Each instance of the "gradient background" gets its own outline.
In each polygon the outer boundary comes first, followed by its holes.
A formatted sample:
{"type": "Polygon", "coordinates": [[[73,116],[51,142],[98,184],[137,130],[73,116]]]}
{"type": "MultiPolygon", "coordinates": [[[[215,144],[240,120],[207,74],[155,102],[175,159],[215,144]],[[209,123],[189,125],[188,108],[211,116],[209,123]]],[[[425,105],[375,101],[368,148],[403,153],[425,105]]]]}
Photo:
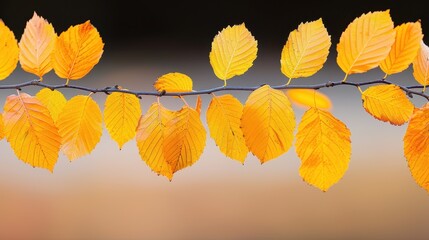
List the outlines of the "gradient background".
{"type": "MultiPolygon", "coordinates": [[[[120,150],[105,130],[100,142],[91,154],[71,162],[61,154],[53,174],[43,169],[34,169],[16,158],[8,143],[4,139],[0,143],[0,240],[29,239],[59,240],[66,239],[155,239],[391,239],[429,239],[429,194],[412,180],[404,155],[402,138],[408,125],[395,126],[376,120],[362,109],[359,91],[350,87],[338,87],[323,90],[333,101],[333,114],[347,125],[352,133],[352,154],[349,168],[342,180],[325,192],[303,182],[298,174],[300,162],[293,147],[287,153],[263,165],[250,152],[244,166],[224,156],[218,149],[208,134],[206,147],[199,161],[192,166],[176,173],[172,182],[153,173],[140,158],[135,141],[130,141],[120,150]]],[[[253,86],[265,83],[273,85],[283,84],[287,79],[280,71],[280,53],[289,33],[302,22],[322,19],[332,38],[332,47],[329,59],[322,70],[312,77],[294,80],[293,84],[308,84],[342,80],[344,75],[335,62],[336,53],[335,48],[341,33],[353,19],[366,12],[389,9],[395,25],[421,19],[424,32],[429,30],[428,10],[418,2],[406,1],[347,1],[339,5],[324,1],[298,1],[292,4],[263,1],[253,3],[243,2],[174,2],[156,1],[149,3],[90,1],[1,1],[0,18],[12,29],[19,41],[26,23],[35,12],[52,23],[58,34],[74,25],[90,20],[99,31],[105,43],[105,51],[99,64],[82,80],[74,83],[92,87],[103,87],[118,84],[134,90],[150,90],[157,77],[169,72],[183,72],[194,80],[194,90],[223,85],[212,72],[208,57],[214,35],[228,25],[244,23],[258,41],[258,56],[248,73],[228,81],[229,85],[253,86]]],[[[14,84],[35,78],[18,67],[11,76],[0,84],[14,84]]],[[[411,67],[405,72],[391,76],[389,80],[406,85],[415,85],[411,67]]],[[[385,76],[378,68],[363,74],[349,76],[349,81],[375,80],[385,76]]],[[[174,99],[162,98],[164,104],[173,109],[179,109],[182,103],[174,99]]],[[[206,125],[205,112],[211,97],[203,95],[202,121],[206,125]]],[[[44,78],[47,83],[64,83],[51,72],[44,78]]],[[[143,113],[156,98],[144,97],[141,101],[143,113]]],[[[0,105],[4,104],[6,96],[16,91],[0,91],[0,105]]],[[[244,104],[248,92],[233,92],[244,104]]],[[[103,106],[106,95],[97,94],[93,97],[103,106]]],[[[68,98],[84,92],[70,90],[64,92],[68,98]]],[[[297,123],[305,110],[295,107],[297,123]]],[[[417,107],[425,102],[422,98],[416,97],[412,99],[417,107]]],[[[35,94],[40,88],[24,88],[25,93],[35,94]]],[[[187,97],[188,102],[194,103],[196,97],[187,97]]]]}

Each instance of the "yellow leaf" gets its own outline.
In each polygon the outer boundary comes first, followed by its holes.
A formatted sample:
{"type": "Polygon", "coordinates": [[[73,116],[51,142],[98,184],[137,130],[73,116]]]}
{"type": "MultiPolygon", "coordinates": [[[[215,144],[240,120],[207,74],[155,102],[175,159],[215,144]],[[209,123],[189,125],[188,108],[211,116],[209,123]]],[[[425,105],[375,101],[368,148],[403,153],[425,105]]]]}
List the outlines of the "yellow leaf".
{"type": "Polygon", "coordinates": [[[162,91],[169,92],[187,92],[192,91],[193,85],[192,79],[188,76],[185,74],[177,72],[172,72],[174,73],[170,73],[163,75],[157,79],[155,83],[154,82],[154,87],[157,91],[162,92],[162,91]]]}
{"type": "Polygon", "coordinates": [[[324,94],[319,91],[312,89],[287,89],[285,92],[290,101],[296,105],[303,108],[307,109],[311,107],[315,107],[321,109],[327,110],[331,110],[332,106],[332,104],[330,98],[324,94]]]}
{"type": "Polygon", "coordinates": [[[429,47],[422,41],[420,42],[421,46],[419,51],[416,57],[413,62],[413,75],[416,81],[422,85],[426,87],[429,83],[429,47]]]}
{"type": "Polygon", "coordinates": [[[382,85],[372,86],[362,92],[362,100],[364,109],[371,115],[375,118],[384,122],[388,122],[393,125],[401,125],[408,121],[412,114],[414,109],[414,105],[408,98],[405,93],[401,90],[399,86],[392,84],[388,85],[382,85]]]}
{"type": "Polygon", "coordinates": [[[309,77],[313,75],[321,69],[326,61],[328,56],[331,43],[331,39],[321,19],[311,22],[301,23],[298,27],[298,29],[291,32],[286,43],[283,48],[281,55],[281,61],[280,59],[282,73],[288,77],[289,79],[303,77],[309,77]]]}
{"type": "Polygon", "coordinates": [[[171,167],[172,172],[174,173],[182,169],[193,165],[199,158],[205,148],[206,140],[206,132],[199,115],[195,110],[185,105],[181,110],[174,112],[172,117],[166,123],[166,128],[164,134],[164,139],[163,150],[165,159],[171,167]]]}
{"type": "Polygon", "coordinates": [[[36,94],[36,98],[40,101],[41,101],[44,106],[47,107],[51,115],[54,122],[55,123],[57,122],[58,118],[58,116],[67,102],[67,100],[61,92],[57,90],[52,90],[48,88],[43,88],[36,94]]]}
{"type": "Polygon", "coordinates": [[[24,162],[34,167],[38,167],[47,169],[52,172],[57,161],[60,149],[61,141],[60,136],[48,110],[38,99],[25,93],[21,93],[18,95],[11,95],[7,97],[4,107],[3,119],[4,123],[4,130],[6,138],[17,157],[24,162]]]}
{"type": "Polygon", "coordinates": [[[202,99],[200,95],[198,95],[196,101],[196,105],[195,109],[199,115],[201,115],[202,101],[202,99]]]}
{"type": "Polygon", "coordinates": [[[213,138],[216,144],[219,148],[226,156],[243,163],[249,151],[246,145],[243,133],[240,127],[241,123],[241,118],[243,110],[243,106],[240,101],[230,94],[226,94],[221,96],[213,96],[208,108],[206,116],[208,126],[211,138],[213,138]]]}
{"type": "Polygon", "coordinates": [[[27,23],[23,34],[19,43],[20,52],[19,59],[22,69],[27,72],[34,74],[41,78],[47,73],[52,70],[52,66],[51,55],[56,41],[57,35],[52,25],[46,20],[38,15],[34,12],[33,16],[27,23]]]}
{"type": "Polygon", "coordinates": [[[110,135],[118,144],[120,150],[124,144],[135,137],[137,124],[138,126],[139,119],[142,113],[139,99],[135,95],[124,93],[114,92],[107,96],[105,103],[104,110],[104,121],[106,128],[110,135]]]}
{"type": "Polygon", "coordinates": [[[410,120],[403,139],[404,145],[404,154],[407,160],[410,171],[412,176],[418,185],[424,189],[429,192],[429,164],[428,160],[429,152],[429,127],[428,123],[429,119],[429,104],[425,104],[422,108],[417,108],[410,120]]]}
{"type": "Polygon", "coordinates": [[[61,78],[69,80],[78,80],[88,74],[99,61],[102,55],[104,44],[96,28],[88,20],[84,23],[69,27],[67,31],[62,32],[57,39],[53,53],[53,67],[56,74],[61,78]]]}
{"type": "Polygon", "coordinates": [[[420,48],[420,44],[423,38],[422,30],[420,21],[412,23],[405,23],[395,28],[396,34],[394,43],[388,56],[380,63],[380,67],[382,71],[386,73],[386,76],[389,75],[401,72],[408,68],[415,58],[420,48]]]}
{"type": "Polygon", "coordinates": [[[165,134],[164,133],[166,129],[165,125],[173,115],[173,112],[169,110],[157,102],[154,102],[147,111],[146,114],[141,117],[137,128],[136,141],[139,151],[140,156],[153,171],[159,175],[162,175],[166,177],[171,181],[173,177],[173,172],[171,166],[165,159],[163,150],[165,134]]]}
{"type": "Polygon", "coordinates": [[[0,140],[1,140],[5,137],[4,128],[3,114],[0,114],[0,140]]]}
{"type": "Polygon", "coordinates": [[[260,160],[261,164],[277,157],[288,151],[292,145],[294,134],[295,124],[295,116],[290,102],[284,92],[271,88],[268,84],[260,87],[249,95],[244,107],[241,122],[242,131],[243,131],[247,147],[260,160]]]}
{"type": "Polygon", "coordinates": [[[4,23],[0,18],[0,80],[3,80],[9,76],[15,69],[17,65],[18,61],[19,53],[19,49],[17,41],[14,34],[4,23]]]}
{"type": "Polygon", "coordinates": [[[77,95],[68,100],[58,118],[57,125],[59,129],[59,133],[62,139],[63,151],[70,161],[90,153],[95,147],[100,140],[102,133],[102,114],[98,105],[90,96],[77,95]]]}
{"type": "Polygon", "coordinates": [[[395,40],[395,36],[394,25],[390,16],[390,10],[386,10],[384,11],[380,11],[370,12],[362,15],[349,24],[345,31],[341,35],[337,48],[338,55],[336,60],[341,69],[346,73],[346,77],[350,74],[367,72],[369,70],[378,67],[381,61],[383,61],[389,53],[392,45],[395,40]]]}
{"type": "Polygon", "coordinates": [[[257,42],[246,27],[244,23],[238,25],[228,26],[218,33],[213,39],[209,56],[210,62],[215,74],[219,79],[224,81],[226,86],[226,80],[236,76],[244,74],[252,65],[257,56],[257,42]]]}
{"type": "Polygon", "coordinates": [[[326,191],[343,177],[348,168],[351,154],[351,142],[350,137],[351,133],[345,124],[333,116],[332,113],[312,107],[305,112],[298,127],[298,131],[296,137],[296,151],[298,156],[301,160],[301,164],[299,172],[304,181],[318,188],[323,191],[326,191]]]}

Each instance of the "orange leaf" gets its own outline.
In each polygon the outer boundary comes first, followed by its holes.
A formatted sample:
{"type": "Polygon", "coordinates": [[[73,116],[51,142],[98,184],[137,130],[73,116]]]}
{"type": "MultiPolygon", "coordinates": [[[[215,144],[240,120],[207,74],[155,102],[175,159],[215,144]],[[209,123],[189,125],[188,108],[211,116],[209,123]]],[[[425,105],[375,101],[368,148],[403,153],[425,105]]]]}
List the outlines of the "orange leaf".
{"type": "Polygon", "coordinates": [[[157,91],[162,92],[162,91],[171,92],[187,92],[192,91],[193,83],[191,78],[185,74],[176,72],[172,73],[170,73],[163,75],[157,79],[155,83],[154,82],[154,87],[157,91]]]}
{"type": "Polygon", "coordinates": [[[13,32],[6,26],[2,20],[0,20],[0,80],[3,80],[9,76],[15,69],[17,65],[18,61],[19,53],[19,49],[17,41],[13,32]]]}
{"type": "Polygon", "coordinates": [[[40,78],[51,70],[52,68],[51,54],[53,50],[57,36],[53,27],[48,21],[41,17],[40,17],[34,12],[33,16],[27,23],[23,34],[19,43],[20,52],[19,59],[22,69],[27,72],[35,74],[40,78]]]}
{"type": "Polygon", "coordinates": [[[39,167],[47,169],[52,172],[57,161],[60,149],[61,141],[60,136],[48,110],[38,99],[25,93],[21,93],[18,95],[11,95],[7,97],[4,107],[4,111],[3,115],[5,135],[17,157],[24,162],[29,164],[34,167],[39,167]]]}
{"type": "Polygon", "coordinates": [[[61,33],[56,42],[53,54],[53,67],[57,75],[62,78],[69,80],[76,80],[80,79],[90,72],[99,61],[102,55],[104,44],[96,28],[88,20],[85,23],[70,27],[67,31],[61,33]]]}
{"type": "Polygon", "coordinates": [[[199,115],[201,115],[202,101],[202,99],[200,95],[198,95],[196,100],[196,104],[195,109],[199,115]]]}
{"type": "Polygon", "coordinates": [[[327,96],[319,91],[311,89],[289,89],[285,91],[287,96],[291,101],[291,102],[300,107],[305,108],[307,109],[311,107],[315,107],[320,109],[329,110],[333,107],[331,101],[328,96],[327,96]]]}
{"type": "Polygon", "coordinates": [[[1,140],[3,139],[5,135],[4,131],[4,127],[3,114],[0,114],[0,140],[1,140]]]}
{"type": "Polygon", "coordinates": [[[421,108],[416,109],[410,120],[403,139],[404,145],[404,154],[407,160],[409,169],[413,178],[418,185],[424,189],[429,192],[429,163],[428,159],[429,153],[429,104],[426,104],[421,108]]]}
{"type": "Polygon", "coordinates": [[[425,91],[425,87],[429,84],[429,47],[422,41],[421,40],[420,45],[421,45],[420,50],[417,55],[413,62],[413,75],[416,81],[422,85],[425,86],[424,89],[425,91]]]}

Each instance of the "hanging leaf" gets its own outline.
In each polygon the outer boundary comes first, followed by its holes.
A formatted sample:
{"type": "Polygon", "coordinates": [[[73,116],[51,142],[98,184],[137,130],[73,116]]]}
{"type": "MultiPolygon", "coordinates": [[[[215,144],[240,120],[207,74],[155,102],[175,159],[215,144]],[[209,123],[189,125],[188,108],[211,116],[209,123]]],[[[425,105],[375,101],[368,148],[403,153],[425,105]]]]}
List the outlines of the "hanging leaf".
{"type": "Polygon", "coordinates": [[[202,101],[202,99],[200,95],[198,95],[196,101],[196,105],[195,109],[199,115],[201,115],[202,101]]]}
{"type": "Polygon", "coordinates": [[[17,65],[18,61],[19,53],[19,49],[17,41],[14,34],[4,23],[0,18],[0,80],[3,80],[9,76],[15,69],[17,65]]]}
{"type": "Polygon", "coordinates": [[[55,124],[57,122],[59,113],[61,112],[67,101],[67,100],[61,92],[57,90],[52,90],[48,88],[43,88],[36,94],[36,98],[40,101],[41,101],[44,106],[48,109],[55,124]]]}
{"type": "Polygon", "coordinates": [[[67,158],[71,161],[90,153],[95,147],[100,140],[102,133],[102,115],[99,107],[95,101],[89,96],[77,95],[68,100],[58,118],[57,125],[59,129],[59,133],[62,139],[63,151],[67,158]]]}
{"type": "Polygon", "coordinates": [[[391,47],[395,40],[395,36],[394,25],[390,16],[390,10],[386,10],[384,11],[380,11],[370,12],[362,15],[349,24],[345,31],[341,35],[337,48],[338,55],[336,60],[341,69],[346,73],[346,77],[350,74],[367,72],[369,70],[378,67],[381,61],[382,61],[386,58],[390,51],[391,47]]]}
{"type": "Polygon", "coordinates": [[[105,103],[104,110],[104,121],[106,128],[113,140],[115,140],[119,146],[120,150],[124,144],[135,137],[137,124],[138,126],[139,119],[142,113],[139,99],[135,95],[124,93],[118,92],[114,92],[107,96],[105,103]]]}
{"type": "Polygon", "coordinates": [[[351,155],[351,142],[350,137],[351,133],[345,124],[333,116],[330,112],[312,107],[303,114],[296,137],[296,151],[298,156],[301,160],[301,164],[299,172],[304,181],[318,188],[323,191],[326,191],[343,177],[348,168],[351,155]]]}
{"type": "Polygon", "coordinates": [[[5,137],[4,128],[3,114],[1,112],[0,115],[0,140],[1,140],[5,137]]]}
{"type": "Polygon", "coordinates": [[[299,107],[307,109],[313,107],[326,110],[331,110],[332,106],[332,104],[330,98],[324,94],[319,91],[312,89],[287,89],[285,92],[290,101],[299,107]]]}
{"type": "Polygon", "coordinates": [[[219,148],[226,156],[243,163],[249,151],[245,143],[243,133],[240,127],[241,123],[241,118],[243,110],[243,106],[240,101],[230,94],[226,94],[221,96],[213,96],[208,108],[206,116],[207,122],[211,137],[219,148]]]}
{"type": "Polygon", "coordinates": [[[313,75],[321,69],[326,61],[328,56],[331,43],[331,38],[326,29],[321,18],[317,20],[300,24],[297,30],[292,31],[289,35],[288,39],[282,50],[280,64],[281,62],[281,72],[289,78],[289,79],[303,77],[309,77],[313,75]]]}
{"type": "Polygon", "coordinates": [[[429,104],[425,104],[422,108],[417,108],[410,120],[403,139],[404,143],[404,154],[407,160],[410,171],[412,176],[417,184],[424,189],[429,192],[429,163],[428,159],[429,153],[429,127],[428,123],[429,117],[429,104]]]}
{"type": "Polygon", "coordinates": [[[408,98],[405,93],[401,90],[399,86],[392,84],[387,85],[382,85],[372,86],[362,92],[362,100],[364,109],[371,115],[375,118],[379,120],[384,122],[388,122],[393,125],[401,125],[407,122],[410,118],[412,114],[414,109],[414,105],[408,98]]]}
{"type": "Polygon", "coordinates": [[[172,172],[174,173],[182,169],[193,165],[199,158],[203,152],[206,142],[206,132],[199,115],[195,110],[185,105],[181,110],[174,112],[172,117],[166,123],[166,128],[164,134],[164,141],[163,148],[164,156],[167,162],[171,167],[172,172]]]}
{"type": "Polygon", "coordinates": [[[27,72],[34,74],[41,79],[47,73],[52,70],[51,54],[54,48],[57,35],[52,25],[42,17],[38,16],[35,11],[33,16],[26,24],[23,34],[19,43],[20,52],[19,59],[22,69],[27,72]]]}
{"type": "Polygon", "coordinates": [[[260,87],[249,95],[244,107],[241,122],[241,127],[245,138],[246,144],[250,151],[260,160],[261,164],[277,157],[288,151],[292,145],[295,126],[295,116],[289,100],[283,92],[272,88],[268,84],[260,87]]]}
{"type": "Polygon", "coordinates": [[[425,91],[425,87],[429,84],[429,47],[422,41],[420,42],[421,46],[416,58],[414,59],[413,64],[413,75],[416,81],[419,83],[423,86],[425,86],[424,89],[425,91]]]}
{"type": "Polygon", "coordinates": [[[162,76],[158,78],[154,84],[154,88],[158,91],[160,92],[164,91],[169,92],[189,92],[193,90],[193,83],[191,78],[185,74],[176,72],[172,72],[174,73],[169,73],[162,76]]]}
{"type": "Polygon", "coordinates": [[[422,30],[420,21],[405,23],[395,28],[396,34],[394,43],[392,47],[388,56],[381,62],[380,67],[382,71],[386,73],[386,76],[389,75],[401,72],[408,68],[415,58],[420,48],[420,44],[423,38],[422,30]]]}
{"type": "Polygon", "coordinates": [[[20,160],[34,167],[44,168],[52,172],[57,161],[60,149],[61,140],[56,127],[47,108],[36,98],[24,93],[17,95],[9,95],[6,99],[3,116],[5,135],[15,154],[20,160]]]}
{"type": "Polygon", "coordinates": [[[171,118],[173,116],[173,112],[164,107],[158,102],[153,102],[146,114],[141,117],[137,128],[136,141],[139,151],[140,156],[153,171],[159,175],[165,176],[171,181],[173,177],[173,172],[171,166],[166,160],[163,149],[165,136],[166,124],[171,118]]]}
{"type": "Polygon", "coordinates": [[[62,32],[57,39],[53,53],[53,67],[56,74],[61,78],[68,80],[79,80],[89,73],[99,61],[102,55],[104,44],[96,28],[88,20],[84,23],[69,27],[67,31],[62,32]]]}
{"type": "Polygon", "coordinates": [[[209,55],[210,62],[215,74],[219,79],[224,81],[224,85],[226,85],[226,81],[232,77],[244,74],[252,65],[257,56],[257,42],[246,27],[244,23],[237,25],[229,26],[220,31],[214,38],[211,47],[211,51],[209,55]]]}

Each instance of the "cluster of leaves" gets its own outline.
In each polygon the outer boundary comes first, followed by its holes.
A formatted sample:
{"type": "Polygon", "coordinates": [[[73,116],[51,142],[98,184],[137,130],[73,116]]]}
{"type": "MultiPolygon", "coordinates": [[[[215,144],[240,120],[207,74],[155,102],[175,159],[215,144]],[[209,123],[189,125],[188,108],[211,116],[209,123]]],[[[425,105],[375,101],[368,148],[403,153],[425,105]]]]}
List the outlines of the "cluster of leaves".
{"type": "MultiPolygon", "coordinates": [[[[317,90],[323,86],[303,88],[289,88],[293,79],[309,77],[321,70],[328,57],[331,44],[331,38],[321,19],[313,21],[302,23],[290,33],[281,53],[280,70],[288,79],[285,85],[275,87],[265,84],[252,90],[244,104],[231,94],[216,94],[212,91],[194,91],[191,77],[183,73],[175,72],[168,73],[158,78],[153,85],[159,96],[146,112],[142,113],[139,96],[143,95],[121,87],[104,91],[107,95],[103,111],[92,98],[93,91],[86,95],[77,95],[67,100],[55,87],[43,87],[34,97],[19,89],[16,94],[7,97],[0,119],[0,138],[5,137],[18,158],[31,166],[53,170],[61,150],[70,161],[86,155],[95,148],[101,137],[104,124],[110,135],[120,148],[130,140],[135,140],[141,157],[154,172],[171,180],[176,172],[192,165],[199,159],[206,145],[207,134],[201,118],[201,94],[212,94],[206,114],[206,121],[210,135],[222,153],[229,158],[243,164],[248,154],[253,154],[263,163],[277,158],[286,152],[295,144],[297,154],[301,161],[299,172],[304,181],[322,190],[326,191],[343,177],[348,168],[351,154],[351,132],[344,123],[333,115],[329,98],[317,90]],[[183,100],[183,106],[178,110],[167,109],[159,99],[165,95],[183,100]],[[291,102],[307,107],[297,126],[291,102]],[[188,105],[183,96],[198,95],[195,107],[188,105]]],[[[376,119],[397,126],[409,123],[404,139],[404,152],[412,175],[419,186],[429,191],[429,123],[429,104],[417,108],[409,99],[409,88],[389,82],[384,80],[390,75],[402,72],[412,65],[414,77],[424,91],[429,79],[429,48],[425,45],[420,21],[409,22],[394,26],[389,10],[364,13],[347,26],[338,42],[336,63],[345,74],[344,79],[336,85],[345,84],[350,74],[363,73],[378,67],[386,74],[381,82],[364,90],[357,84],[353,85],[361,92],[363,108],[376,119]]],[[[5,24],[0,21],[0,80],[4,79],[12,73],[19,62],[23,70],[36,75],[42,81],[44,75],[53,69],[58,77],[66,80],[65,88],[71,80],[79,80],[92,70],[102,56],[104,44],[96,28],[88,21],[69,28],[58,36],[53,27],[48,21],[34,13],[33,17],[28,21],[19,43],[5,24]]],[[[258,52],[257,42],[244,23],[223,28],[214,38],[209,56],[210,63],[217,78],[225,84],[216,90],[228,90],[227,81],[246,72],[253,64],[258,52]]]]}

